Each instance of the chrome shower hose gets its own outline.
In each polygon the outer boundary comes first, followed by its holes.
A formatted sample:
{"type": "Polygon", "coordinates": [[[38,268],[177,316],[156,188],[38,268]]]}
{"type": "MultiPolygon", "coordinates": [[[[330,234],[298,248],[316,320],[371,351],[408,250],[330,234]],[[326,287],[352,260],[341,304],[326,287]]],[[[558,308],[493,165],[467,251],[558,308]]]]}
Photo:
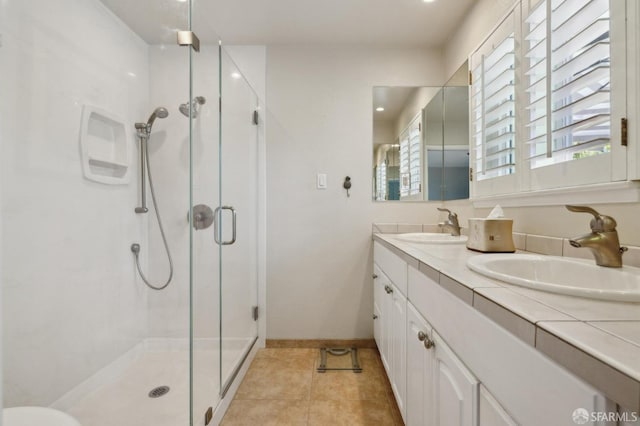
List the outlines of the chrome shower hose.
{"type": "Polygon", "coordinates": [[[131,250],[134,254],[135,258],[136,266],[141,278],[148,287],[154,290],[162,290],[166,288],[172,280],[173,274],[173,263],[166,236],[163,227],[161,218],[156,199],[151,170],[148,144],[148,140],[145,140],[145,150],[144,154],[147,158],[146,165],[149,184],[151,192],[154,209],[169,263],[170,271],[168,279],[164,284],[157,286],[150,283],[144,274],[140,266],[139,260],[140,244],[134,244],[131,246],[131,250]]]}

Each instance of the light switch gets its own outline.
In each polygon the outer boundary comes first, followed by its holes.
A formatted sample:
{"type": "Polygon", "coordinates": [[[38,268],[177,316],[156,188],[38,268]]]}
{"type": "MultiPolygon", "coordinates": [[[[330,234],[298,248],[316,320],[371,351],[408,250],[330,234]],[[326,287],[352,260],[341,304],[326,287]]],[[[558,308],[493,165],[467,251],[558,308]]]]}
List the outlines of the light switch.
{"type": "Polygon", "coordinates": [[[327,189],[327,175],[322,173],[318,173],[317,176],[317,189],[327,189]]]}

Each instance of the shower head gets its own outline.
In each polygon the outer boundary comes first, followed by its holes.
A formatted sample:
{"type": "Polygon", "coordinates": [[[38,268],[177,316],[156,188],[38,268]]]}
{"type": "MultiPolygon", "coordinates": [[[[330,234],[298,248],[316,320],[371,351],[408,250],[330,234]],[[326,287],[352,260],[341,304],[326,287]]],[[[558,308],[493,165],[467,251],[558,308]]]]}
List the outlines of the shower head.
{"type": "Polygon", "coordinates": [[[197,96],[190,102],[184,103],[179,105],[179,111],[185,116],[189,117],[190,109],[193,109],[192,116],[194,118],[198,117],[199,111],[198,106],[206,103],[206,98],[202,96],[197,96]]]}
{"type": "Polygon", "coordinates": [[[157,107],[152,113],[146,123],[141,122],[135,123],[135,127],[137,131],[139,137],[149,137],[154,121],[158,118],[165,119],[169,114],[167,109],[163,107],[157,107]]]}
{"type": "Polygon", "coordinates": [[[147,122],[148,127],[151,128],[156,118],[164,119],[165,118],[169,115],[169,113],[167,109],[163,107],[157,107],[153,112],[149,118],[147,122]]]}

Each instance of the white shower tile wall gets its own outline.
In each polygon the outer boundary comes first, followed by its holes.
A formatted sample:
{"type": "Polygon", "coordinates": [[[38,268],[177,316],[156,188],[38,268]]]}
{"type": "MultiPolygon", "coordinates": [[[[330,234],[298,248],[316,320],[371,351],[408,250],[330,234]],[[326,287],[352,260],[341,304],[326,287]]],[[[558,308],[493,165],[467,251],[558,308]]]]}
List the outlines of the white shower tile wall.
{"type": "MultiPolygon", "coordinates": [[[[0,104],[2,153],[1,162],[3,239],[2,300],[4,347],[4,405],[49,405],[69,390],[136,345],[146,333],[146,291],[137,279],[129,246],[134,242],[146,243],[146,219],[134,213],[138,192],[135,184],[113,186],[86,181],[82,174],[78,140],[82,107],[87,104],[102,108],[122,118],[134,137],[133,124],[148,117],[148,46],[124,25],[97,0],[31,0],[2,2],[4,22],[0,60],[0,104]]],[[[133,143],[129,158],[138,158],[133,143]]]]}
{"type": "MultiPolygon", "coordinates": [[[[519,233],[513,232],[514,247],[518,250],[547,255],[562,256],[589,259],[593,258],[591,251],[584,248],[576,248],[570,245],[569,238],[562,238],[538,235],[519,233]]],[[[632,246],[627,246],[627,250],[623,255],[623,264],[629,266],[640,267],[640,247],[632,246]]],[[[400,231],[402,225],[390,223],[374,223],[372,226],[373,233],[393,234],[407,232],[416,232],[414,231],[400,231]]],[[[441,232],[440,228],[436,225],[422,224],[423,232],[441,232]]],[[[465,234],[465,229],[463,228],[461,233],[465,234]]]]}

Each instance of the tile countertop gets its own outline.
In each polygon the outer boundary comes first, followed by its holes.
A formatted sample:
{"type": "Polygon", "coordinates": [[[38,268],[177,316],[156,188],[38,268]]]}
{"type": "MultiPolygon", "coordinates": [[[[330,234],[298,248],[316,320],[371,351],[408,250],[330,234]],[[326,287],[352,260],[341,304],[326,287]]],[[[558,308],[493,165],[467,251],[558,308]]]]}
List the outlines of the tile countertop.
{"type": "Polygon", "coordinates": [[[640,303],[624,303],[595,300],[549,293],[516,286],[485,277],[470,270],[466,265],[467,259],[483,254],[469,250],[463,245],[448,245],[409,243],[395,238],[395,234],[374,234],[374,239],[403,257],[416,268],[432,268],[440,274],[440,284],[527,343],[534,347],[604,393],[611,399],[628,409],[640,411],[640,303]]]}

